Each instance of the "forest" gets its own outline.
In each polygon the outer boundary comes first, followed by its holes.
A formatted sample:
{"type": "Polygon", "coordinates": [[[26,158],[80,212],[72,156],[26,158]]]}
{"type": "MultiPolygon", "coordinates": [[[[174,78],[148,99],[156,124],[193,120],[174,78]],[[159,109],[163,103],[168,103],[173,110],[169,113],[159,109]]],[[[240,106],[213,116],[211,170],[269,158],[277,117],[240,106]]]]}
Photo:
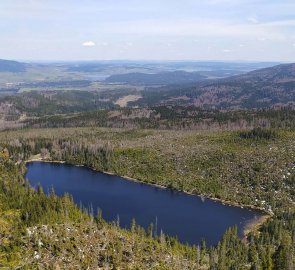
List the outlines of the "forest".
{"type": "Polygon", "coordinates": [[[79,266],[83,269],[99,267],[103,269],[212,269],[222,270],[233,269],[294,269],[295,223],[294,203],[295,199],[295,143],[294,129],[259,129],[231,131],[200,131],[137,129],[84,128],[30,129],[4,131],[0,133],[1,157],[1,172],[0,207],[1,211],[0,266],[4,268],[39,269],[75,269],[79,266]],[[239,238],[235,227],[228,229],[216,247],[207,246],[205,241],[199,246],[190,246],[179,243],[177,239],[163,235],[154,235],[152,230],[140,228],[134,220],[130,230],[121,229],[115,221],[108,223],[102,219],[101,215],[93,217],[88,209],[79,209],[73,202],[71,196],[57,197],[53,191],[47,197],[41,189],[33,190],[24,178],[25,164],[28,160],[64,161],[70,164],[83,165],[102,171],[111,172],[118,175],[131,177],[147,183],[160,185],[198,195],[202,195],[241,205],[256,207],[263,210],[268,216],[267,220],[257,228],[248,232],[244,240],[239,238]]]}

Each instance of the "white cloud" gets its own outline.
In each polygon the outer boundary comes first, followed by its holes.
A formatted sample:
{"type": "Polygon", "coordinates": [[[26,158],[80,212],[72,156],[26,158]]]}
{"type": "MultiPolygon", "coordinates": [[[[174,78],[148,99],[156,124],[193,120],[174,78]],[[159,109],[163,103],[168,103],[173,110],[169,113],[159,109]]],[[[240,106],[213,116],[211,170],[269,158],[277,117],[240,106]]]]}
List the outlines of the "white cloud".
{"type": "Polygon", "coordinates": [[[255,17],[249,17],[247,20],[251,23],[255,24],[259,23],[258,19],[255,17]]]}
{"type": "Polygon", "coordinates": [[[95,42],[91,41],[86,41],[82,43],[82,46],[87,47],[94,47],[96,45],[95,42]]]}

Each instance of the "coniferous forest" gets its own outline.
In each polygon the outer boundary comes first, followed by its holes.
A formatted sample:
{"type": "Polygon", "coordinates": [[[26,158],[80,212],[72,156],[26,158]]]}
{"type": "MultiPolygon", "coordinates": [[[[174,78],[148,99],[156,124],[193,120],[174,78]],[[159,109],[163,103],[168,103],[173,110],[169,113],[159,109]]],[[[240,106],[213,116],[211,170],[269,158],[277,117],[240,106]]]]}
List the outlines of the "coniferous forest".
{"type": "Polygon", "coordinates": [[[23,129],[2,131],[0,135],[1,147],[1,187],[0,206],[1,211],[0,266],[5,269],[216,269],[294,269],[295,223],[294,198],[295,178],[295,134],[293,129],[271,129],[259,128],[236,131],[198,131],[176,130],[91,128],[23,129]],[[41,187],[33,190],[23,176],[26,170],[25,162],[30,160],[61,161],[71,164],[84,165],[99,171],[107,171],[118,175],[131,177],[150,184],[156,184],[174,189],[218,199],[239,205],[255,207],[264,210],[265,216],[263,222],[247,231],[244,239],[239,238],[235,227],[228,229],[217,246],[207,246],[205,240],[198,246],[185,245],[163,233],[159,235],[153,233],[153,229],[143,229],[133,221],[129,229],[122,229],[116,220],[109,222],[104,221],[100,211],[97,216],[91,216],[91,209],[80,209],[74,204],[70,194],[58,198],[53,189],[47,197],[41,187]]]}

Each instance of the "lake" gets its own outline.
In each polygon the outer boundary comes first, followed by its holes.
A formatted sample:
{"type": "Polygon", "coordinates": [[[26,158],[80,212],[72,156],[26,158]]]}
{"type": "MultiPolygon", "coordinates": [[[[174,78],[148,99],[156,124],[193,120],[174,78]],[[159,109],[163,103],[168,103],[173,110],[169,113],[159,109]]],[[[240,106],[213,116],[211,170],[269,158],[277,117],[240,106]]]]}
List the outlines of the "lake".
{"type": "Polygon", "coordinates": [[[244,226],[258,219],[262,214],[255,210],[226,205],[216,201],[199,197],[168,189],[161,188],[128,180],[121,177],[105,174],[87,168],[63,164],[38,162],[31,162],[27,164],[27,170],[26,177],[32,186],[37,187],[39,183],[46,194],[53,187],[57,195],[62,195],[66,192],[71,194],[76,204],[88,208],[92,207],[96,215],[98,209],[102,210],[103,218],[108,221],[114,221],[119,220],[120,226],[126,228],[130,227],[133,217],[137,223],[146,229],[152,223],[156,226],[158,234],[161,230],[166,234],[172,236],[177,236],[182,243],[199,244],[203,238],[206,240],[207,245],[216,245],[221,238],[226,229],[237,224],[239,234],[242,238],[244,226]]]}

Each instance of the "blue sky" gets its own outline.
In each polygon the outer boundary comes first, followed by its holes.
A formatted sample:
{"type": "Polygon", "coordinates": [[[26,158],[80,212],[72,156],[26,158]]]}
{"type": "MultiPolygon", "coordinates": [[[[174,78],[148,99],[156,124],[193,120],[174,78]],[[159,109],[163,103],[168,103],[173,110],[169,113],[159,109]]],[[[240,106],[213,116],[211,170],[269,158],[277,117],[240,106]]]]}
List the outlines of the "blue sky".
{"type": "Polygon", "coordinates": [[[0,58],[5,59],[28,60],[91,60],[124,59],[166,60],[235,60],[276,61],[295,62],[295,0],[289,0],[145,0],[0,0],[0,58]]]}

